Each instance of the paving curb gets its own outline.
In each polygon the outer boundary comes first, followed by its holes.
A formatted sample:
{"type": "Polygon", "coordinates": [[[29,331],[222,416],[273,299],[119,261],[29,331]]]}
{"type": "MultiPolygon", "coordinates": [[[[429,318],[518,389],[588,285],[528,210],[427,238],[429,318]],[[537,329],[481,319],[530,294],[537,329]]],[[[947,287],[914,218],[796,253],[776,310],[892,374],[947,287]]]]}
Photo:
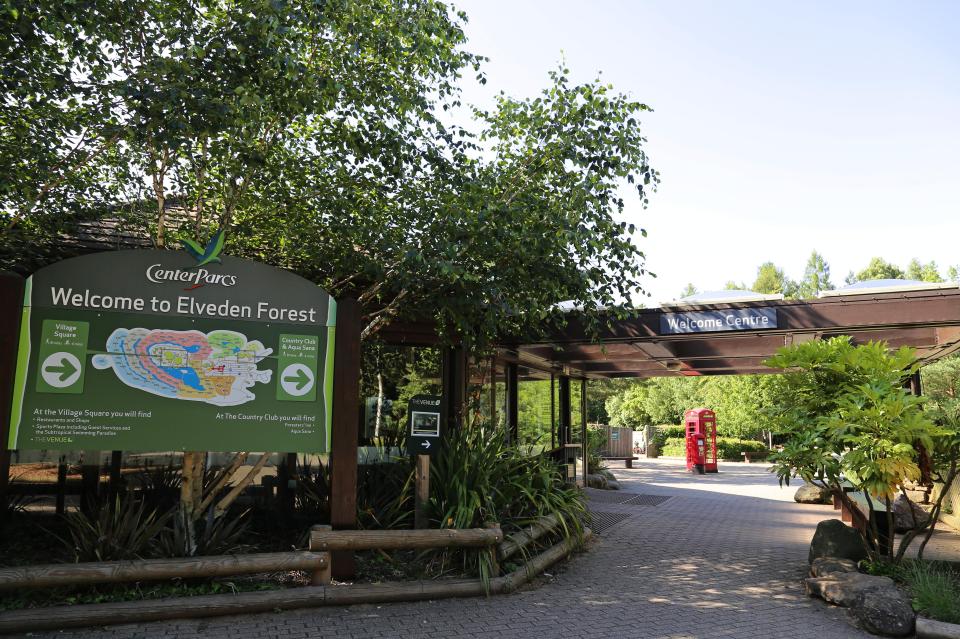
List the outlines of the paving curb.
{"type": "Polygon", "coordinates": [[[937,621],[930,619],[918,616],[916,620],[916,635],[918,639],[960,639],[960,624],[955,624],[937,621]]]}

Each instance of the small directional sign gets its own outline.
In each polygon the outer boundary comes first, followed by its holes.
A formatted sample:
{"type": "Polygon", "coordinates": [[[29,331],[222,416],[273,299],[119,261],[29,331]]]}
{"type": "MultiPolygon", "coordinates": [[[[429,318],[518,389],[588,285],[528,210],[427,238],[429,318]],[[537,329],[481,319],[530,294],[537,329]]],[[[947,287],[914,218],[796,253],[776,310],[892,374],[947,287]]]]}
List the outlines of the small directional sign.
{"type": "Polygon", "coordinates": [[[52,387],[61,389],[71,386],[79,378],[82,366],[78,359],[73,354],[66,352],[56,352],[46,357],[41,366],[41,374],[44,381],[52,387]]]}
{"type": "Polygon", "coordinates": [[[89,323],[70,320],[48,320],[42,323],[38,356],[39,362],[37,381],[37,391],[43,393],[83,394],[87,343],[89,330],[89,323]]]}
{"type": "Polygon", "coordinates": [[[280,334],[278,361],[277,397],[279,401],[315,401],[317,397],[316,383],[318,366],[319,339],[314,335],[280,334]]]}
{"type": "Polygon", "coordinates": [[[433,455],[439,449],[442,435],[444,431],[443,414],[443,402],[441,396],[419,395],[411,398],[408,405],[408,452],[412,455],[433,455]]]}
{"type": "Polygon", "coordinates": [[[314,373],[310,368],[303,364],[299,363],[288,365],[281,373],[281,386],[286,393],[294,397],[299,397],[307,394],[313,389],[314,379],[314,373]]]}

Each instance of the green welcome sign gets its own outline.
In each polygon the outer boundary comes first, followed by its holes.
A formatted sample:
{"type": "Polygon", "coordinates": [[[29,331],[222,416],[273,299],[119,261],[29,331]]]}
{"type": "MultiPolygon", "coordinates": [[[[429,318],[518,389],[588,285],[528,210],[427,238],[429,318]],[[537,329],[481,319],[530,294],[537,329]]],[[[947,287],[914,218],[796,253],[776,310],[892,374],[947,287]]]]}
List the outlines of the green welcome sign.
{"type": "Polygon", "coordinates": [[[302,277],[261,263],[218,255],[224,240],[218,233],[205,248],[189,242],[186,251],[139,250],[108,252],[65,260],[40,270],[27,279],[9,441],[10,449],[172,450],[325,452],[329,450],[332,409],[333,351],[336,303],[327,293],[302,277]]]}

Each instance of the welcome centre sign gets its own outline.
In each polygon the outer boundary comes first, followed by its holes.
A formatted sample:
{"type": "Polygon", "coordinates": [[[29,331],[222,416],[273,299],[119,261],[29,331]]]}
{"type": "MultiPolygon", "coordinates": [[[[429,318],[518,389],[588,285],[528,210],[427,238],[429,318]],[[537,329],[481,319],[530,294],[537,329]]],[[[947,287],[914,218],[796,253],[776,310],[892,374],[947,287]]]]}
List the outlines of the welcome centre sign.
{"type": "Polygon", "coordinates": [[[732,309],[712,311],[696,311],[677,313],[664,313],[660,318],[660,334],[674,334],[728,331],[759,330],[777,328],[777,314],[775,308],[755,308],[753,309],[732,309]]]}

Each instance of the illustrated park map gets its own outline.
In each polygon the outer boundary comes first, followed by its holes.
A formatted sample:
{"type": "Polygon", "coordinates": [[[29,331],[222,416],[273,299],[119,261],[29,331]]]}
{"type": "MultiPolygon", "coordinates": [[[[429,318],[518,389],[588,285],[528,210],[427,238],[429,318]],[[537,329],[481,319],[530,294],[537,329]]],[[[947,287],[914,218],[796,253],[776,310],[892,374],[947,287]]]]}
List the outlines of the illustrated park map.
{"type": "Polygon", "coordinates": [[[135,328],[131,329],[119,328],[112,332],[107,341],[107,353],[95,355],[91,363],[98,369],[113,368],[120,380],[127,385],[161,397],[204,402],[220,406],[234,406],[254,400],[256,395],[250,390],[256,383],[270,382],[272,370],[258,370],[258,363],[273,352],[258,341],[248,341],[246,335],[228,330],[217,330],[209,332],[135,328]]]}

